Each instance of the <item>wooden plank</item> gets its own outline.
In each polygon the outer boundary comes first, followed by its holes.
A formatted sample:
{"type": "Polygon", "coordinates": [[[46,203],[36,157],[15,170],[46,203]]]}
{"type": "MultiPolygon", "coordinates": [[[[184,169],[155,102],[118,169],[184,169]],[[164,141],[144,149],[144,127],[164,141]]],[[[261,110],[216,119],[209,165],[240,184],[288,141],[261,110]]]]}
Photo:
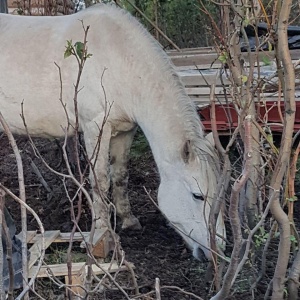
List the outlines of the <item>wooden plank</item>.
{"type": "MultiPolygon", "coordinates": [[[[182,65],[175,65],[175,69],[177,72],[189,70],[214,70],[221,69],[223,66],[221,62],[217,60],[218,61],[216,61],[212,63],[208,63],[202,62],[204,63],[199,62],[194,64],[185,64],[183,61],[182,65]]],[[[248,68],[250,63],[246,62],[243,64],[244,68],[248,68]]],[[[261,67],[265,66],[266,65],[262,62],[258,62],[261,67]]],[[[256,67],[259,65],[256,63],[253,65],[256,67]]]]}
{"type": "Polygon", "coordinates": [[[207,65],[211,67],[212,63],[215,62],[221,65],[221,63],[217,60],[218,56],[216,53],[212,53],[214,54],[196,55],[184,55],[175,57],[171,57],[171,59],[173,63],[176,67],[189,66],[193,66],[197,65],[198,66],[207,65]]]}
{"type": "Polygon", "coordinates": [[[106,228],[102,228],[100,229],[95,229],[95,233],[94,233],[92,242],[92,246],[94,246],[101,241],[108,232],[108,229],[106,228]]]}
{"type": "MultiPolygon", "coordinates": [[[[70,232],[66,233],[64,233],[60,232],[59,236],[56,238],[54,242],[56,243],[60,243],[69,242],[71,234],[70,232]]],[[[82,235],[85,237],[83,238],[88,238],[89,236],[89,232],[83,232],[82,234],[79,232],[75,232],[74,234],[73,241],[75,242],[79,242],[83,241],[83,239],[82,235]]],[[[28,243],[34,243],[42,237],[40,236],[42,235],[38,234],[28,243]]]]}
{"type": "MultiPolygon", "coordinates": [[[[228,78],[224,75],[221,81],[221,78],[215,74],[207,74],[204,72],[200,73],[202,71],[200,70],[199,70],[199,74],[189,74],[186,72],[179,72],[178,74],[186,88],[195,87],[207,87],[212,85],[213,83],[214,85],[223,87],[223,86],[227,87],[231,85],[231,83],[228,78]]],[[[274,90],[275,91],[277,90],[276,83],[272,84],[265,84],[264,87],[265,91],[270,91],[274,90]]],[[[295,80],[296,88],[296,96],[299,91],[300,84],[299,80],[295,80]]]]}
{"type": "MultiPolygon", "coordinates": [[[[86,293],[83,287],[84,287],[86,275],[86,270],[83,266],[79,272],[77,274],[73,275],[71,279],[72,279],[70,283],[69,278],[70,280],[69,276],[66,275],[65,278],[65,283],[69,285],[71,284],[71,290],[74,294],[72,298],[75,300],[76,299],[84,299],[86,295],[86,293]]],[[[67,295],[68,297],[68,292],[66,289],[67,295]]]]}
{"type": "MultiPolygon", "coordinates": [[[[102,228],[100,229],[95,229],[92,242],[92,254],[97,258],[106,258],[111,250],[112,250],[111,239],[110,234],[107,228],[102,228]]],[[[89,241],[90,237],[88,236],[85,241],[89,241]]],[[[86,245],[82,244],[82,248],[86,245]]]]}
{"type": "Polygon", "coordinates": [[[230,82],[226,76],[222,76],[222,81],[221,79],[216,73],[214,74],[209,74],[201,73],[201,71],[200,70],[198,74],[189,74],[182,72],[178,73],[183,83],[186,87],[195,86],[209,86],[213,84],[216,84],[217,86],[228,85],[230,84],[230,82]]]}
{"type": "MultiPolygon", "coordinates": [[[[198,97],[194,95],[189,97],[191,98],[191,99],[195,104],[196,106],[201,107],[205,106],[210,105],[210,96],[208,95],[202,95],[198,97]]],[[[224,95],[216,95],[216,104],[218,105],[222,104],[221,105],[227,104],[227,100],[228,100],[228,103],[231,103],[232,99],[230,95],[227,95],[227,99],[226,99],[224,95]]],[[[262,97],[261,100],[264,101],[273,102],[277,102],[278,100],[278,98],[276,97],[270,96],[268,97],[262,97]]],[[[296,102],[298,102],[300,101],[299,97],[297,100],[296,98],[296,102]]],[[[284,100],[282,97],[281,102],[284,102],[284,100]]],[[[257,101],[257,98],[255,98],[255,101],[257,101]]]]}
{"type": "Polygon", "coordinates": [[[204,70],[215,69],[219,69],[223,66],[222,65],[221,63],[217,63],[212,66],[211,64],[206,64],[190,65],[176,66],[175,64],[175,71],[180,72],[180,71],[193,70],[204,70]]]}
{"type": "Polygon", "coordinates": [[[194,54],[203,54],[212,53],[216,53],[215,48],[211,47],[201,47],[197,48],[187,48],[179,49],[182,51],[174,50],[176,49],[168,50],[166,52],[170,57],[175,56],[183,55],[194,54]]]}
{"type": "MultiPolygon", "coordinates": [[[[195,97],[190,97],[196,106],[200,108],[203,107],[210,105],[210,98],[207,94],[207,96],[195,97]]],[[[227,101],[225,97],[223,96],[219,96],[219,94],[216,98],[216,104],[219,105],[223,105],[227,104],[227,101]]],[[[231,97],[228,97],[228,101],[230,104],[232,100],[231,97]]]]}
{"type": "MultiPolygon", "coordinates": [[[[70,241],[71,233],[69,232],[65,233],[60,233],[60,235],[56,238],[54,242],[57,243],[61,243],[68,242],[70,241]]],[[[85,232],[79,233],[81,232],[75,232],[73,236],[73,241],[76,242],[81,242],[85,237],[85,239],[89,237],[89,232],[85,232]]]]}
{"type": "MultiPolygon", "coordinates": [[[[82,232],[82,234],[79,232],[75,232],[73,237],[73,241],[76,242],[82,242],[85,238],[88,242],[89,238],[90,232],[82,232]]],[[[61,231],[58,237],[52,242],[56,243],[60,243],[69,242],[71,235],[71,233],[70,232],[66,233],[61,233],[61,231]]],[[[103,228],[105,229],[95,229],[95,234],[93,238],[93,245],[95,245],[101,238],[101,236],[104,236],[107,230],[107,228],[103,228]]],[[[40,236],[42,235],[38,234],[30,241],[29,240],[30,243],[34,243],[37,241],[42,237],[40,236]]]]}
{"type": "MultiPolygon", "coordinates": [[[[35,242],[29,250],[30,252],[30,259],[28,265],[29,270],[35,263],[39,258],[41,254],[42,244],[42,238],[41,238],[35,242]]],[[[45,238],[45,248],[48,248],[55,239],[56,239],[58,235],[59,237],[60,231],[58,230],[54,231],[46,231],[44,236],[45,238]]]]}
{"type": "MultiPolygon", "coordinates": [[[[37,235],[37,231],[27,231],[27,243],[32,243],[32,242],[36,236],[37,235]]],[[[22,241],[22,232],[21,232],[15,236],[17,237],[17,238],[22,241]]]]}
{"type": "MultiPolygon", "coordinates": [[[[189,87],[185,89],[188,95],[200,95],[198,96],[206,95],[210,95],[210,87],[189,87]]],[[[224,94],[224,91],[223,87],[215,87],[215,95],[220,95],[224,94]]]]}
{"type": "Polygon", "coordinates": [[[27,243],[28,243],[35,238],[35,237],[37,233],[37,231],[28,231],[27,234],[27,243]]]}
{"type": "MultiPolygon", "coordinates": [[[[211,91],[210,87],[189,87],[185,89],[188,95],[193,96],[199,96],[200,98],[203,96],[209,96],[211,91]]],[[[279,97],[279,93],[277,92],[265,92],[267,93],[262,93],[260,94],[260,98],[261,100],[274,101],[278,101],[279,97]]],[[[222,87],[215,87],[215,89],[214,94],[217,95],[224,96],[224,88],[222,87]]],[[[231,95],[229,92],[229,88],[228,86],[225,90],[227,97],[231,97],[231,95]]],[[[284,95],[280,92],[280,98],[284,100],[284,95]]]]}
{"type": "MultiPolygon", "coordinates": [[[[68,269],[67,264],[53,264],[55,265],[42,266],[40,270],[39,269],[38,277],[49,277],[49,274],[53,274],[55,276],[66,276],[68,273],[68,269]],[[51,269],[52,273],[49,273],[49,269],[51,269]]],[[[120,270],[123,271],[128,269],[124,266],[124,265],[120,268],[118,264],[115,262],[111,263],[102,263],[98,265],[101,267],[95,266],[97,265],[92,265],[92,269],[95,274],[98,275],[105,274],[105,272],[104,271],[112,273],[114,273],[120,270]]],[[[83,268],[87,268],[86,264],[87,263],[83,262],[72,263],[72,275],[77,275],[82,269],[83,268]]],[[[37,266],[34,266],[29,269],[29,278],[31,278],[35,273],[37,269],[37,266]]],[[[134,264],[130,264],[132,268],[134,268],[134,264]]]]}
{"type": "Polygon", "coordinates": [[[114,245],[112,245],[112,239],[110,234],[108,230],[102,232],[100,237],[99,232],[97,238],[96,234],[94,235],[93,246],[92,254],[97,258],[106,258],[111,250],[113,250],[114,245]]]}
{"type": "MultiPolygon", "coordinates": [[[[192,53],[188,52],[186,53],[182,52],[182,53],[177,52],[177,55],[170,55],[170,57],[175,66],[179,67],[192,66],[197,65],[200,69],[202,65],[206,66],[210,66],[212,68],[216,68],[222,65],[218,60],[218,55],[216,52],[206,53],[192,53]]],[[[258,55],[258,59],[261,63],[264,57],[266,57],[270,60],[273,60],[275,56],[274,51],[264,52],[262,51],[257,54],[258,55]]],[[[298,60],[300,57],[300,49],[290,50],[290,55],[291,53],[292,60],[298,60]]],[[[249,62],[249,54],[244,51],[241,55],[245,62],[249,62]]],[[[250,54],[253,59],[255,59],[257,53],[253,52],[250,54]]]]}

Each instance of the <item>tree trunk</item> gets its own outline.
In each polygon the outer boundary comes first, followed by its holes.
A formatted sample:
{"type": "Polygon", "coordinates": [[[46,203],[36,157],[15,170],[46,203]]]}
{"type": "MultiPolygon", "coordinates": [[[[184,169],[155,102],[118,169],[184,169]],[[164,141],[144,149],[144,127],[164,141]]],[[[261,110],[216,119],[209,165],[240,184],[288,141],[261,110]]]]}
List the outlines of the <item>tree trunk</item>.
{"type": "Polygon", "coordinates": [[[287,31],[288,22],[292,1],[290,0],[283,0],[281,9],[279,14],[277,32],[278,42],[276,46],[277,57],[280,64],[278,68],[282,67],[284,76],[279,76],[283,89],[285,103],[284,126],[282,134],[281,146],[277,163],[271,180],[270,189],[270,199],[273,193],[277,193],[277,196],[274,200],[270,208],[271,212],[278,223],[280,232],[280,240],[278,250],[278,257],[273,279],[273,285],[272,300],[276,300],[283,299],[284,293],[284,287],[290,251],[290,223],[287,215],[282,208],[279,197],[279,192],[282,186],[282,182],[285,174],[286,174],[288,165],[290,159],[294,126],[296,106],[295,101],[295,74],[288,46],[287,31]]]}
{"type": "MultiPolygon", "coordinates": [[[[250,229],[254,228],[257,222],[256,218],[258,211],[258,207],[257,203],[258,199],[259,175],[261,157],[260,152],[260,146],[258,142],[260,137],[259,130],[254,126],[252,126],[251,134],[253,143],[252,146],[252,164],[248,181],[245,187],[246,212],[247,220],[247,224],[250,228],[250,229]]],[[[254,119],[256,115],[255,106],[254,109],[250,109],[250,113],[254,119]]],[[[252,101],[252,106],[254,106],[254,101],[252,101]]]]}

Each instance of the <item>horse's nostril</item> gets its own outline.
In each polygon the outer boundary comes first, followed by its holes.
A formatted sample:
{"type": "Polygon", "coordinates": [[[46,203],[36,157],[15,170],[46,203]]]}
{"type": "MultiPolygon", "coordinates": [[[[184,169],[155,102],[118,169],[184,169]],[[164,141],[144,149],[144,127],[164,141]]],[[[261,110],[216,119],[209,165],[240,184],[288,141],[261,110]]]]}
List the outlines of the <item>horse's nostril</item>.
{"type": "Polygon", "coordinates": [[[201,262],[205,262],[208,261],[208,260],[203,250],[199,247],[195,247],[193,251],[193,256],[198,260],[201,262]]]}

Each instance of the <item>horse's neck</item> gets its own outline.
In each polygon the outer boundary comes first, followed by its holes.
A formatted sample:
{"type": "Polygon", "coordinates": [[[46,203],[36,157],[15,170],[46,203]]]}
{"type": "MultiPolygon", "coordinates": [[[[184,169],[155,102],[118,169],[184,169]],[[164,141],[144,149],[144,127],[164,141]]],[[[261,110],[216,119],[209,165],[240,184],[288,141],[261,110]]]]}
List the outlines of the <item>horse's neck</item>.
{"type": "Polygon", "coordinates": [[[164,99],[155,99],[153,94],[151,101],[143,101],[143,108],[140,116],[136,116],[139,125],[143,131],[149,143],[155,160],[160,171],[167,169],[165,168],[177,162],[181,159],[180,152],[187,138],[184,127],[184,119],[173,97],[171,99],[170,95],[166,95],[164,99]],[[166,98],[170,96],[170,101],[166,98]]]}
{"type": "MultiPolygon", "coordinates": [[[[136,59],[132,61],[130,73],[127,63],[125,71],[131,78],[127,80],[133,83],[131,93],[133,96],[130,101],[132,105],[124,107],[124,111],[127,111],[128,115],[134,119],[142,129],[149,143],[157,165],[159,169],[165,168],[165,166],[177,162],[181,159],[181,151],[184,144],[187,139],[186,117],[183,111],[184,106],[189,107],[188,98],[176,74],[173,70],[168,60],[155,46],[150,43],[146,35],[143,42],[138,40],[135,45],[141,55],[137,56],[134,52],[132,56],[136,59]]],[[[132,44],[128,49],[132,50],[134,46],[132,44]]],[[[135,37],[140,36],[140,34],[136,34],[135,37]]],[[[196,113],[191,109],[194,114],[196,117],[196,113]]]]}

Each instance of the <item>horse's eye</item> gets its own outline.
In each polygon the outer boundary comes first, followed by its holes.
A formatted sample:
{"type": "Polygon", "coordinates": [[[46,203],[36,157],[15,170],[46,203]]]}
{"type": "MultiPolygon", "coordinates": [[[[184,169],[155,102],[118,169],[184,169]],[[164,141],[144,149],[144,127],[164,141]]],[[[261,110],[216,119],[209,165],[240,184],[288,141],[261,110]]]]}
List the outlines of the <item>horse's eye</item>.
{"type": "Polygon", "coordinates": [[[193,193],[192,196],[193,194],[193,199],[197,201],[204,201],[205,200],[203,195],[199,193],[193,193]]]}

